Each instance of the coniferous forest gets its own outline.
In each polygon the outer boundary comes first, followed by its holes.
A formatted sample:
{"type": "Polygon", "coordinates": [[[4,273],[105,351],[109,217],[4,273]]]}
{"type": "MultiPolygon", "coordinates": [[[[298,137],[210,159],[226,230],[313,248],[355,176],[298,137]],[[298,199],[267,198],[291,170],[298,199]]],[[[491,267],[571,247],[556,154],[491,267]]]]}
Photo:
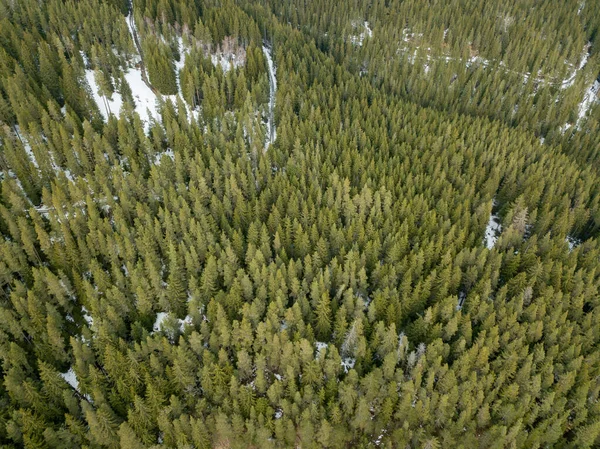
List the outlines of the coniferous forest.
{"type": "Polygon", "coordinates": [[[387,448],[392,449],[493,448],[600,448],[600,2],[589,0],[293,0],[0,0],[0,448],[180,448],[387,448]]]}

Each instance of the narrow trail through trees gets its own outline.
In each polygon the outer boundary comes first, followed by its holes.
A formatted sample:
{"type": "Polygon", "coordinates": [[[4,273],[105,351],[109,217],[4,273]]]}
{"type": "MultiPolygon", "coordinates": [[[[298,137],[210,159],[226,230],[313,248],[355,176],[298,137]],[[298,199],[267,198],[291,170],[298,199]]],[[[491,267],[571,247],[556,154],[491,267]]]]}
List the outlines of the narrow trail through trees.
{"type": "Polygon", "coordinates": [[[269,80],[270,89],[268,118],[267,123],[267,136],[264,149],[265,152],[270,145],[276,140],[276,129],[274,121],[274,114],[276,90],[277,86],[276,75],[276,70],[273,62],[271,50],[272,50],[269,44],[265,43],[262,48],[265,56],[267,60],[269,80]]]}

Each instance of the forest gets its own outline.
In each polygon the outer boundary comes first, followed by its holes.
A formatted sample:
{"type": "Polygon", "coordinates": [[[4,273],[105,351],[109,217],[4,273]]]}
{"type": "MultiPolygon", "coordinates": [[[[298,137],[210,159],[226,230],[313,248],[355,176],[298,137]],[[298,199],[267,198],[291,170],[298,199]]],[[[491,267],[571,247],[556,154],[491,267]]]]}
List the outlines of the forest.
{"type": "Polygon", "coordinates": [[[600,2],[585,0],[338,0],[0,0],[0,448],[52,449],[369,448],[402,449],[600,448],[600,2]]]}

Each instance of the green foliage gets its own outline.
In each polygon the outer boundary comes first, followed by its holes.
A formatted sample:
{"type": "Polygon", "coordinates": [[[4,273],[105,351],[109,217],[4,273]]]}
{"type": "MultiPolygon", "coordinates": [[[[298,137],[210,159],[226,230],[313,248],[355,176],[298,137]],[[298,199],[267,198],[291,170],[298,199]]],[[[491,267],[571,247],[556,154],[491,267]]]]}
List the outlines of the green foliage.
{"type": "Polygon", "coordinates": [[[426,9],[415,1],[335,2],[139,0],[128,1],[0,1],[0,446],[33,448],[120,447],[388,447],[392,448],[593,447],[600,445],[599,257],[600,206],[598,108],[563,136],[559,127],[574,119],[583,90],[597,75],[598,4],[556,3],[454,2],[426,9]],[[540,70],[546,80],[563,80],[589,40],[590,59],[568,90],[521,77],[540,70]],[[137,86],[128,82],[136,68],[160,105],[154,121],[142,122],[137,86]],[[266,121],[270,114],[270,81],[264,44],[271,48],[277,76],[274,117],[278,138],[266,148],[266,121]],[[483,240],[491,215],[502,227],[493,246],[483,240]],[[97,105],[85,81],[92,70],[103,104],[97,105]],[[373,33],[357,45],[366,19],[373,33]],[[120,111],[110,110],[110,99],[123,99],[120,111]]]}

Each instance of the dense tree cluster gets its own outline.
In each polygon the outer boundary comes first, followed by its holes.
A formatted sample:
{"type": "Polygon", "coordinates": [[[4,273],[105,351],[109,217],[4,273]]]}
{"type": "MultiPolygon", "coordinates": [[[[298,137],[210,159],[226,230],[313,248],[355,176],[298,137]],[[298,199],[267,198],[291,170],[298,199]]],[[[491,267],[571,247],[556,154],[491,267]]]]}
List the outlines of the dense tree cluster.
{"type": "MultiPolygon", "coordinates": [[[[591,448],[600,444],[600,243],[600,186],[597,163],[599,138],[596,107],[580,129],[559,133],[566,112],[552,109],[556,87],[540,85],[531,100],[525,96],[535,86],[514,82],[513,73],[454,62],[432,66],[429,73],[408,58],[428,47],[444,56],[443,36],[453,58],[465,57],[464,38],[486,59],[502,61],[516,73],[576,58],[586,41],[595,39],[594,2],[588,2],[575,19],[561,4],[533,13],[521,2],[488,2],[466,21],[464,1],[423,9],[418,2],[326,2],[147,0],[122,1],[0,0],[0,315],[0,446],[10,448],[247,448],[328,447],[443,448],[591,448]],[[135,67],[145,74],[158,104],[159,116],[142,121],[135,90],[125,78],[135,67]],[[269,88],[266,45],[271,49],[277,72],[276,141],[265,146],[269,88]],[[103,116],[93,95],[122,97],[121,109],[103,116]],[[502,231],[492,246],[483,242],[490,216],[498,217],[502,231]],[[538,32],[551,37],[531,49],[525,42],[538,32]],[[359,44],[349,38],[366,31],[365,19],[374,31],[359,44]],[[505,87],[505,106],[493,103],[499,83],[505,87]],[[456,84],[439,82],[461,66],[456,84]],[[93,70],[98,92],[85,79],[93,70]],[[410,49],[396,53],[398,40],[410,49]],[[565,37],[564,23],[574,30],[565,37]]],[[[574,101],[585,85],[579,80],[558,101],[574,101]]],[[[597,67],[595,43],[586,70],[597,67]]]]}

